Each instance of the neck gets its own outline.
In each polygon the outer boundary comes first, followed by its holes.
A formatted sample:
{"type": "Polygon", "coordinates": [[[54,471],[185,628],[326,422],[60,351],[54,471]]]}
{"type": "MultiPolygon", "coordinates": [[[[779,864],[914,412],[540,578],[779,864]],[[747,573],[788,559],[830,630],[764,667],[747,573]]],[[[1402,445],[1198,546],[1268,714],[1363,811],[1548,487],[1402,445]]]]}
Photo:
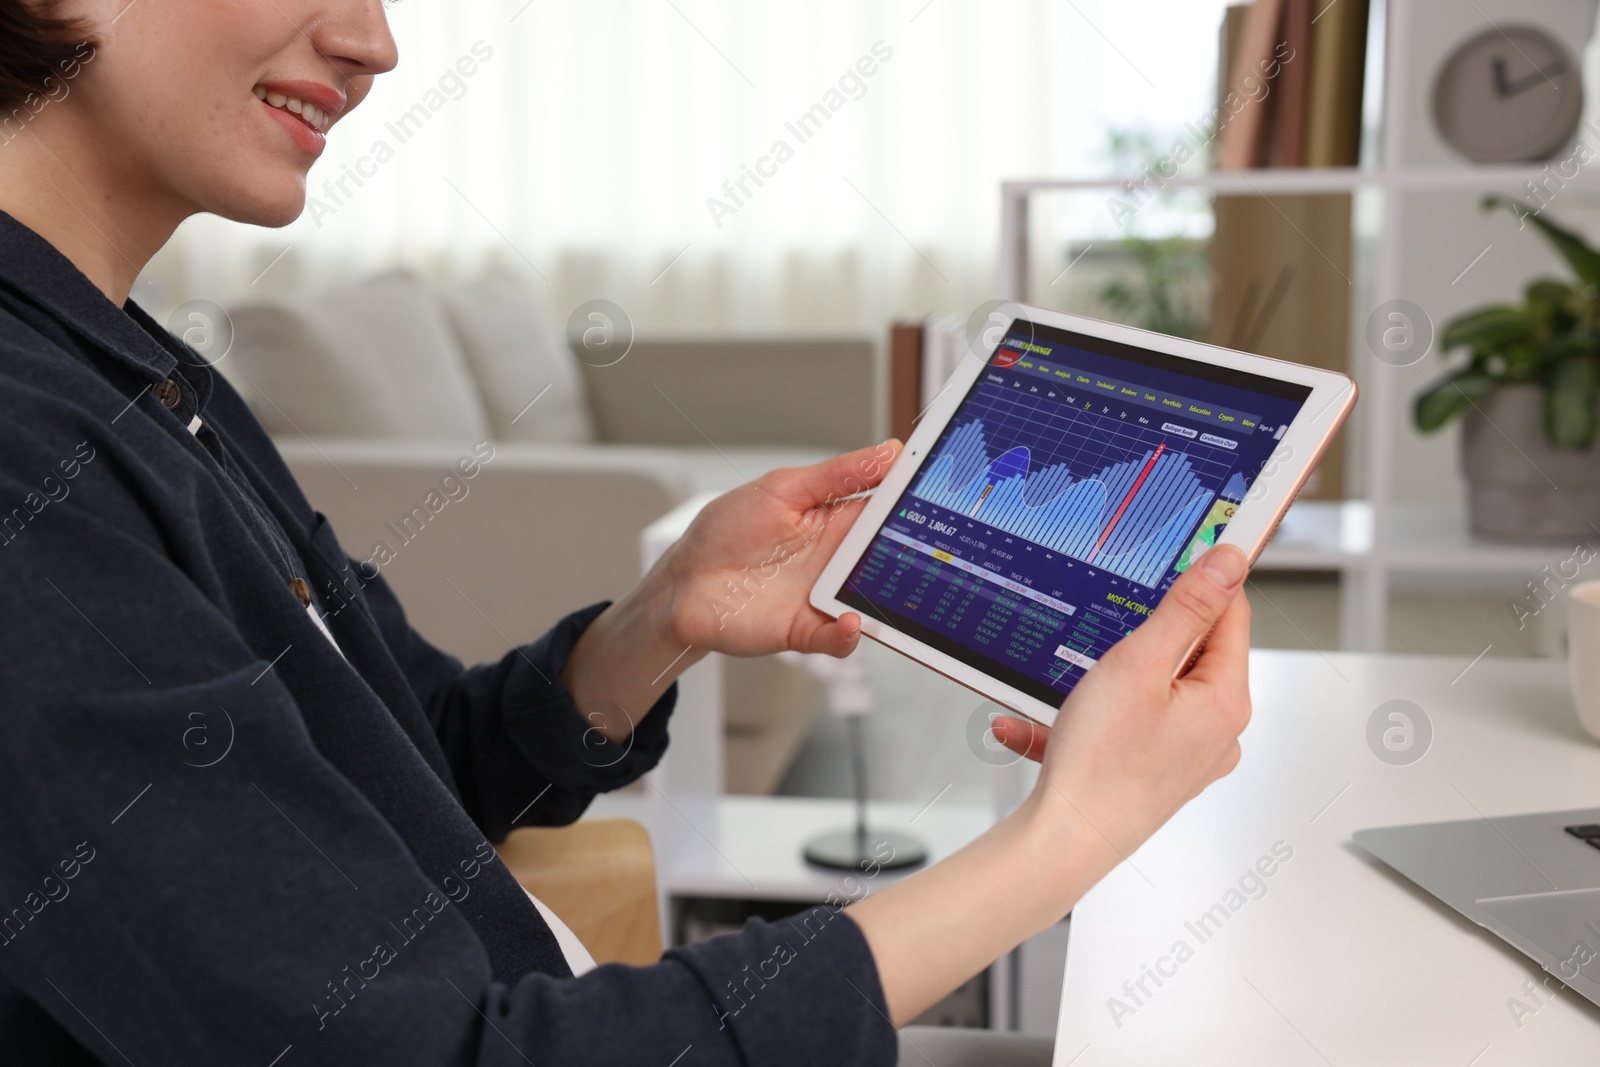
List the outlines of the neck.
{"type": "Polygon", "coordinates": [[[7,142],[0,142],[0,208],[52,244],[118,307],[124,306],[139,272],[191,211],[169,190],[153,189],[103,147],[98,148],[66,111],[46,109],[7,142]]]}

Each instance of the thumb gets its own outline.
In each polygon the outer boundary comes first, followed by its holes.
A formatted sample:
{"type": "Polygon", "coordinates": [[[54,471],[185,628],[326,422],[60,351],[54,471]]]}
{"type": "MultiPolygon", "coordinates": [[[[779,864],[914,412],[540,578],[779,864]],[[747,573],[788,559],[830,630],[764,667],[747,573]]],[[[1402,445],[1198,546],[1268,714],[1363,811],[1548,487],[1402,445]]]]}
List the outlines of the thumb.
{"type": "Polygon", "coordinates": [[[838,658],[847,657],[858,647],[862,631],[860,615],[847,611],[836,620],[826,618],[805,638],[797,646],[798,651],[824,654],[838,658]]]}
{"type": "Polygon", "coordinates": [[[1242,551],[1230,544],[1209,549],[1171,587],[1150,617],[1123,641],[1130,651],[1154,667],[1159,664],[1171,676],[1181,665],[1181,661],[1195,643],[1210,632],[1238,593],[1248,572],[1248,560],[1242,551]]]}

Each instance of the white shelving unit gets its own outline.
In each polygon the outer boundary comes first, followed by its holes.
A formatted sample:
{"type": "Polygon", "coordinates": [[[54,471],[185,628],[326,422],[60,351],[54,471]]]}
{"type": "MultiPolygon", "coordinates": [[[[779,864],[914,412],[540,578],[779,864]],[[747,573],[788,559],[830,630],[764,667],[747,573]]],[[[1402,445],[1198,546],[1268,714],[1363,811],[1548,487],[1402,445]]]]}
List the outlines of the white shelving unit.
{"type": "MultiPolygon", "coordinates": [[[[1399,392],[1395,369],[1366,352],[1362,330],[1352,329],[1352,369],[1362,389],[1355,425],[1365,433],[1362,461],[1367,498],[1342,502],[1305,501],[1294,506],[1260,564],[1261,568],[1336,571],[1342,576],[1341,644],[1346,650],[1385,651],[1388,600],[1392,578],[1399,573],[1463,573],[1537,577],[1540,568],[1561,558],[1559,546],[1503,546],[1471,539],[1463,516],[1450,509],[1404,505],[1393,500],[1396,405],[1407,401],[1399,392]]],[[[1210,173],[1167,180],[1161,188],[1224,195],[1272,195],[1374,192],[1382,198],[1382,220],[1371,239],[1375,245],[1369,299],[1356,302],[1368,309],[1402,296],[1402,219],[1405,194],[1420,192],[1510,192],[1547,176],[1543,166],[1408,167],[1404,164],[1409,103],[1407,60],[1413,0],[1388,0],[1384,28],[1384,70],[1378,164],[1370,168],[1266,169],[1210,173]]],[[[998,299],[1028,302],[1029,204],[1034,194],[1122,189],[1127,176],[1006,181],[1001,187],[1002,217],[998,299]]],[[[1600,189],[1591,167],[1566,184],[1600,189]]]]}

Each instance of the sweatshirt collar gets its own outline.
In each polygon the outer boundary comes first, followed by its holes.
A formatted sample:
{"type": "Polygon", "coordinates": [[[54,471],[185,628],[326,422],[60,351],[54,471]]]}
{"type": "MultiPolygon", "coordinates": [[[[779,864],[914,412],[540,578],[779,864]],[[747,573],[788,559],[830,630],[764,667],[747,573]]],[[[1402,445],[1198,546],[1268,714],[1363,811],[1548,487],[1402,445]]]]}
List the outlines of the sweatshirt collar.
{"type": "Polygon", "coordinates": [[[73,263],[45,239],[4,211],[0,211],[0,285],[5,285],[114,358],[129,365],[154,384],[169,379],[179,359],[141,325],[141,320],[154,324],[131,300],[123,307],[116,306],[73,263]]]}

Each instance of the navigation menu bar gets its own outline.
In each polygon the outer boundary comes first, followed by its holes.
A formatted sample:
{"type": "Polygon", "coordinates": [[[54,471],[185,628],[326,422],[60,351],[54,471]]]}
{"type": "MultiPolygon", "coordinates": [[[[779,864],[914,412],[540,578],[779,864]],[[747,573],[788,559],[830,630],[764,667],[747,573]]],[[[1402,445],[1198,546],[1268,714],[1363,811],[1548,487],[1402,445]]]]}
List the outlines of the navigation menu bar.
{"type": "MultiPolygon", "coordinates": [[[[1187,397],[1147,387],[1024,355],[1006,368],[1003,362],[996,364],[997,369],[1008,369],[1065,387],[1061,399],[1080,405],[1101,398],[1147,407],[1192,421],[1227,427],[1241,433],[1254,433],[1260,426],[1261,418],[1257,415],[1199,402],[1187,397]]],[[[1017,355],[1015,351],[1008,351],[1001,346],[1007,360],[1017,355]]]]}

